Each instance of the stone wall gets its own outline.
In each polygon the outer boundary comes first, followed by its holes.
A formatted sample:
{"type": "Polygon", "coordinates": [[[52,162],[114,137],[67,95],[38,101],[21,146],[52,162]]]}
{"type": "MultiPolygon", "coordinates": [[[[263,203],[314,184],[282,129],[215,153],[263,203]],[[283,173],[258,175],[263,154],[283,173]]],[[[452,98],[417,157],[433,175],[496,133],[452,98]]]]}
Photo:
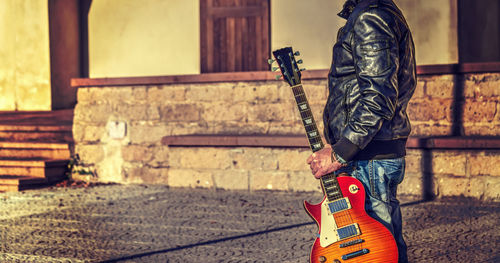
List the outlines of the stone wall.
{"type": "Polygon", "coordinates": [[[496,136],[500,135],[500,74],[470,74],[463,76],[448,75],[434,76],[419,76],[418,86],[409,106],[408,113],[412,122],[412,136],[428,136],[463,135],[470,136],[474,135],[485,136],[496,136]],[[456,127],[457,131],[452,131],[456,127]]]}
{"type": "MultiPolygon", "coordinates": [[[[306,148],[239,147],[168,147],[160,143],[163,136],[195,134],[253,134],[286,135],[303,133],[290,88],[282,81],[257,81],[253,82],[238,82],[111,87],[79,87],[73,130],[75,150],[82,160],[81,167],[95,172],[94,180],[106,182],[135,183],[158,183],[172,186],[251,190],[271,189],[275,190],[314,191],[319,189],[319,185],[310,173],[304,161],[310,153],[306,148]]],[[[463,135],[500,136],[500,74],[467,75],[459,79],[453,75],[421,76],[416,94],[409,107],[409,113],[413,126],[413,136],[436,136],[456,134],[457,126],[463,135]],[[454,120],[464,120],[463,124],[453,124],[454,120]],[[462,105],[459,110],[453,105],[462,105]]],[[[500,170],[493,165],[500,160],[500,150],[436,150],[410,149],[407,159],[407,177],[399,191],[404,194],[420,195],[428,193],[441,196],[461,195],[492,199],[500,199],[500,170]]],[[[304,86],[314,113],[322,131],[321,114],[327,94],[326,80],[305,80],[304,86]]]]}

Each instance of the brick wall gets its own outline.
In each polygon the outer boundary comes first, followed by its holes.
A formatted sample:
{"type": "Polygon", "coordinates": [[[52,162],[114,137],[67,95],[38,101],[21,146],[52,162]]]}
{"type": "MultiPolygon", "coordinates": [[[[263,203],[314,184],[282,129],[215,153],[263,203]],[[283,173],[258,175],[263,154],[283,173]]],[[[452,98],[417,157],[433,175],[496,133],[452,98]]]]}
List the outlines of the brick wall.
{"type": "MultiPolygon", "coordinates": [[[[303,133],[290,88],[284,83],[276,81],[246,81],[197,84],[182,84],[109,87],[79,87],[78,92],[78,103],[76,107],[73,132],[75,143],[75,152],[79,154],[83,166],[95,171],[95,180],[125,183],[159,183],[173,186],[252,190],[268,189],[302,191],[319,190],[319,185],[309,172],[305,160],[309,154],[309,150],[302,148],[239,147],[169,147],[161,144],[163,136],[193,134],[266,134],[283,135],[303,133]]],[[[409,107],[409,115],[412,121],[414,136],[429,136],[454,135],[473,135],[500,136],[500,105],[498,101],[500,94],[500,74],[471,74],[459,79],[452,75],[420,76],[417,91],[409,107]],[[456,119],[460,124],[453,124],[456,119]]],[[[500,161],[500,152],[495,150],[472,150],[434,151],[411,148],[407,160],[407,178],[400,189],[403,194],[423,195],[429,192],[438,196],[462,195],[484,198],[500,199],[500,172],[491,165],[500,161]]],[[[305,80],[304,86],[315,116],[322,131],[321,114],[327,95],[326,80],[305,80]]]]}

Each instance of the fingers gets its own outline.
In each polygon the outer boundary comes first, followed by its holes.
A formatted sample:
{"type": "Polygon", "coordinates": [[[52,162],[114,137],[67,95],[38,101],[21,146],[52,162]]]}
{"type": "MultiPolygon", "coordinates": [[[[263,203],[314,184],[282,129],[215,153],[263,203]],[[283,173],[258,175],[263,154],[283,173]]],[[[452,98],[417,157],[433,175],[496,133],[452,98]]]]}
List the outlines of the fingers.
{"type": "Polygon", "coordinates": [[[316,179],[318,179],[325,175],[332,173],[336,171],[341,168],[341,164],[337,162],[333,163],[334,164],[323,166],[317,166],[315,170],[312,171],[312,172],[316,179]]]}
{"type": "Polygon", "coordinates": [[[316,178],[320,178],[324,175],[328,174],[334,171],[339,169],[338,165],[332,163],[331,154],[331,147],[328,143],[325,148],[309,156],[306,161],[310,166],[312,173],[316,178]]]}
{"type": "Polygon", "coordinates": [[[318,169],[316,173],[314,173],[315,178],[318,179],[327,174],[330,173],[329,168],[330,167],[320,167],[322,168],[318,169]]]}
{"type": "Polygon", "coordinates": [[[307,164],[311,164],[313,160],[316,156],[316,155],[314,152],[312,155],[311,154],[307,160],[306,159],[307,164]]]}
{"type": "Polygon", "coordinates": [[[316,179],[320,179],[323,175],[326,175],[322,173],[320,169],[319,172],[318,170],[315,174],[313,171],[313,174],[316,179]]]}

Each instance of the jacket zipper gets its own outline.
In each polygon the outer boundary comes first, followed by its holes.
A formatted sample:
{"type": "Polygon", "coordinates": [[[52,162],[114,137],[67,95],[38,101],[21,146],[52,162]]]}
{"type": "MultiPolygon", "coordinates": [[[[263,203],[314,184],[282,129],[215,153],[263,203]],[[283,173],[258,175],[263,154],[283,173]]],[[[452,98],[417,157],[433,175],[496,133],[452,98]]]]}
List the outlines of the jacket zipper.
{"type": "Polygon", "coordinates": [[[349,82],[346,86],[346,92],[344,96],[344,111],[345,115],[344,120],[344,126],[347,126],[348,122],[348,116],[350,111],[348,105],[348,97],[350,93],[351,88],[351,84],[349,82]]]}

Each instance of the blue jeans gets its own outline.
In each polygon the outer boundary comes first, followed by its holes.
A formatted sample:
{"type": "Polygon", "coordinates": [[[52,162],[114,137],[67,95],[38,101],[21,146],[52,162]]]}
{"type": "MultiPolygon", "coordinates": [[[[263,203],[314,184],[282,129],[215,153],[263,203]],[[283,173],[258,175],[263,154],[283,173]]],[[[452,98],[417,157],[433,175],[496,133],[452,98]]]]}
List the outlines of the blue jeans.
{"type": "Polygon", "coordinates": [[[397,193],[397,185],[401,183],[404,178],[405,168],[405,158],[374,160],[350,161],[346,167],[340,169],[335,173],[345,172],[358,179],[363,185],[367,194],[365,206],[366,212],[372,217],[387,227],[393,235],[397,243],[399,258],[399,263],[404,263],[408,262],[407,255],[407,247],[403,238],[402,227],[402,217],[399,202],[396,197],[397,193]]]}

